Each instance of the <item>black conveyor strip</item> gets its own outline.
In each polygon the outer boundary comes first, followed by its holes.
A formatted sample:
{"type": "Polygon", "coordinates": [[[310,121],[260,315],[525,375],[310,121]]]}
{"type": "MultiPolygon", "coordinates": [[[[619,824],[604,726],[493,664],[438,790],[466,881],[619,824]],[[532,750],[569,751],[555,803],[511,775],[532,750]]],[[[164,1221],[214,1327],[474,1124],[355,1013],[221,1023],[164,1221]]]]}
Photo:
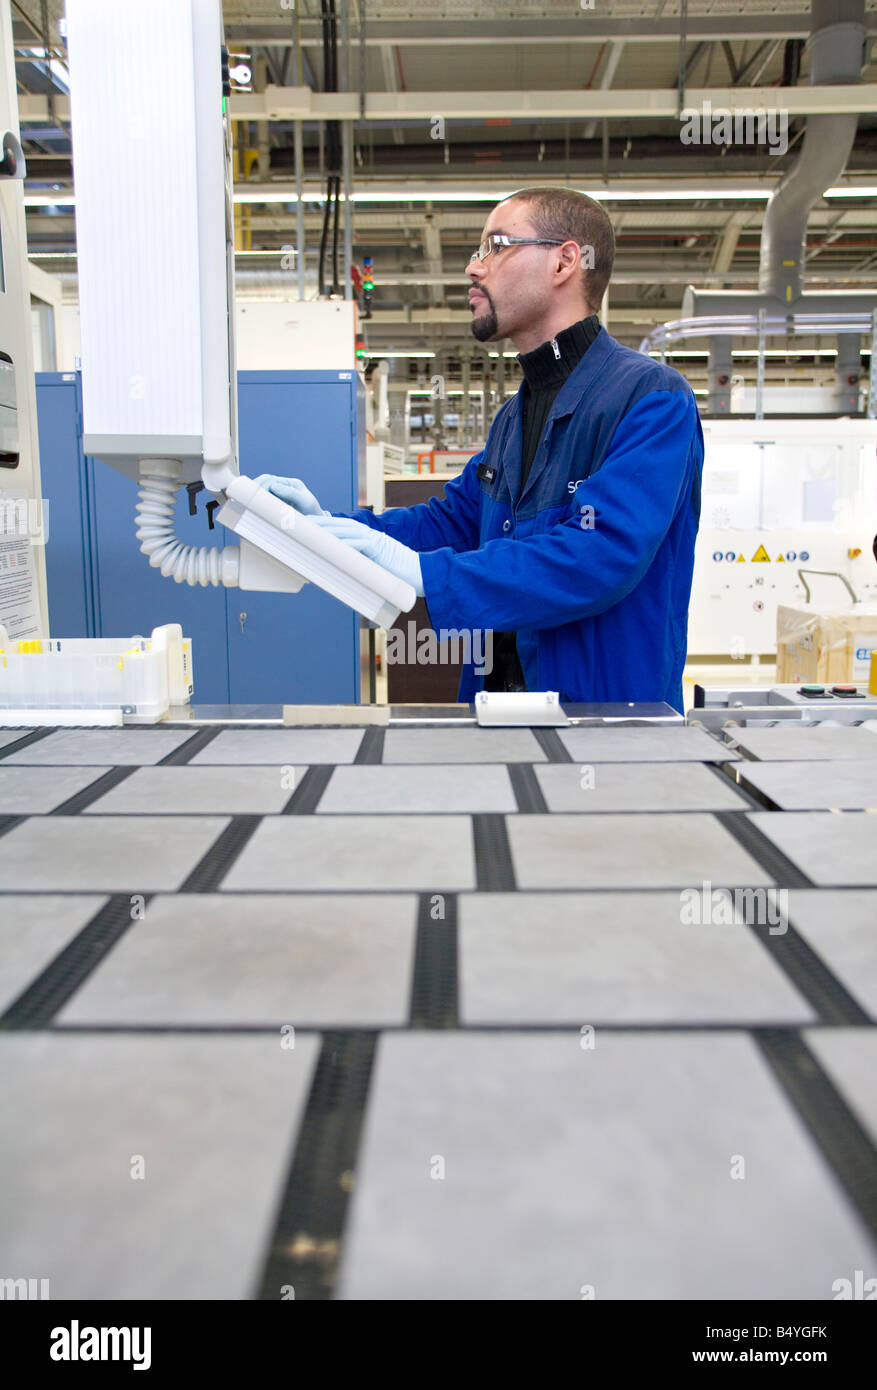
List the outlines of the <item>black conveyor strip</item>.
{"type": "Polygon", "coordinates": [[[182,744],[173,750],[158,762],[157,766],[178,766],[188,764],[193,756],[199,752],[216,738],[221,729],[213,728],[201,728],[182,744]]]}
{"type": "Polygon", "coordinates": [[[529,764],[517,763],[508,763],[507,768],[520,813],[548,813],[548,808],[533,766],[529,764]]]}
{"type": "Polygon", "coordinates": [[[414,1028],[437,1029],[458,1027],[458,950],[457,899],[454,893],[420,894],[410,1006],[410,1026],[414,1028]]]}
{"type": "Polygon", "coordinates": [[[482,891],[515,891],[516,884],[510,846],[504,816],[499,814],[477,814],[472,817],[477,881],[478,889],[482,891]]]}
{"type": "Polygon", "coordinates": [[[754,825],[748,816],[732,811],[714,813],[716,818],[733,837],[765,870],[780,886],[790,888],[814,888],[814,884],[760,829],[754,825]]]}
{"type": "Polygon", "coordinates": [[[257,1294],[261,1300],[276,1301],[293,1296],[285,1291],[292,1288],[296,1300],[324,1300],[331,1297],[336,1276],[342,1232],[355,1170],[366,1101],[378,1036],[367,1032],[334,1031],[325,1033],[285,1189],[257,1294]]]}
{"type": "Polygon", "coordinates": [[[775,1077],[803,1123],[815,1140],[873,1237],[877,1237],[877,1151],[871,1139],[816,1057],[797,1034],[781,1029],[756,1029],[753,1036],[775,1077]]]}
{"type": "Polygon", "coordinates": [[[571,763],[573,759],[554,728],[536,728],[530,730],[550,763],[571,763]]]}
{"type": "Polygon", "coordinates": [[[309,766],[281,812],[285,815],[305,815],[314,813],[334,771],[334,765],[323,764],[309,766]]]}
{"type": "Polygon", "coordinates": [[[735,774],[740,764],[733,762],[727,762],[719,764],[710,761],[701,764],[725,786],[730,786],[741,799],[740,811],[753,810],[774,809],[774,804],[759,797],[755,790],[738,782],[735,774]]]}
{"type": "Polygon", "coordinates": [[[234,815],[229,824],[194,868],[177,891],[181,893],[207,893],[215,891],[255,831],[262,818],[258,815],[234,815]]]}
{"type": "MultiPolygon", "coordinates": [[[[777,914],[777,907],[782,904],[774,901],[772,915],[781,919],[771,927],[767,924],[750,924],[751,929],[777,964],[811,1006],[822,1023],[834,1026],[870,1026],[872,1021],[866,1012],[782,913],[777,914]]],[[[794,918],[794,893],[790,893],[789,917],[794,918]]]]}
{"type": "Polygon", "coordinates": [[[77,814],[92,804],[139,769],[136,765],[115,766],[48,813],[54,816],[68,816],[77,814]]]}
{"type": "Polygon", "coordinates": [[[0,838],[4,835],[23,822],[28,817],[21,815],[7,814],[9,815],[0,815],[0,838]]]}
{"type": "Polygon", "coordinates": [[[23,734],[20,738],[0,748],[0,759],[4,758],[42,740],[52,733],[59,732],[55,727],[50,728],[39,728],[23,734]]]}
{"type": "Polygon", "coordinates": [[[366,729],[354,759],[354,765],[375,765],[382,763],[384,745],[385,727],[370,726],[366,729]]]}
{"type": "MultiPolygon", "coordinates": [[[[132,895],[114,893],[75,937],[7,1009],[0,1018],[0,1029],[36,1029],[48,1027],[54,1017],[137,918],[134,914],[132,895]]],[[[142,906],[147,905],[152,895],[142,895],[142,906]]]]}

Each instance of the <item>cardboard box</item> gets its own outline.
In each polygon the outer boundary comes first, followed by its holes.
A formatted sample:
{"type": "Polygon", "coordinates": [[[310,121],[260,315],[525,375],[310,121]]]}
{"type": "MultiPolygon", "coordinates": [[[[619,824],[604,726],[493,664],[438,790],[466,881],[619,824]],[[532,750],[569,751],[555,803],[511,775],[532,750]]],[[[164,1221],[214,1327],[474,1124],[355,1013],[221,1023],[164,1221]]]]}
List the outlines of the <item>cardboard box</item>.
{"type": "Polygon", "coordinates": [[[868,684],[872,655],[877,648],[877,604],[859,604],[842,609],[820,610],[805,607],[795,608],[780,605],[777,610],[777,684],[818,683],[828,685],[838,683],[868,684]]]}

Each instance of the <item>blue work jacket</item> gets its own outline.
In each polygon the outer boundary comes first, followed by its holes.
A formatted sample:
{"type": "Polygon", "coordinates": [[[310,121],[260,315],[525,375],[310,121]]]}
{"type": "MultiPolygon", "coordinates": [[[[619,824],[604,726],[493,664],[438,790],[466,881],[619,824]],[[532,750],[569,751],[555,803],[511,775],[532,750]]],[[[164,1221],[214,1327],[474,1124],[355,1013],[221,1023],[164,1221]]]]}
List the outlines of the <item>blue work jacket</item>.
{"type": "MultiPolygon", "coordinates": [[[[603,328],[557,393],[523,490],[521,390],[498,410],[485,445],[445,487],[445,498],[378,514],[357,510],[356,519],[383,531],[420,553],[425,598],[434,631],[516,631],[519,656],[528,690],[557,690],[564,701],[664,701],[682,711],[682,673],[686,655],[687,619],[699,514],[704,445],[697,404],[688,382],[673,369],[618,343],[603,328]]],[[[485,682],[471,663],[464,670],[458,698],[468,702],[485,682]]]]}

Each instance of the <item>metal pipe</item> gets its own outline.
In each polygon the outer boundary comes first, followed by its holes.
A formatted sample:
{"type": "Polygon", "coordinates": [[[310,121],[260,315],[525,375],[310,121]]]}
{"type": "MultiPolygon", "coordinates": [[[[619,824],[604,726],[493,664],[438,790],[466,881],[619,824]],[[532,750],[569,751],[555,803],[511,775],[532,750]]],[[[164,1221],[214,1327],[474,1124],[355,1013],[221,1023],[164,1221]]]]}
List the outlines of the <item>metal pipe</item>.
{"type": "MultiPolygon", "coordinates": [[[[353,227],[352,222],[352,160],[353,124],[349,119],[342,123],[342,182],[344,193],[344,298],[349,301],[354,295],[351,272],[353,227]]],[[[350,90],[350,66],[349,0],[341,0],[341,55],[339,89],[346,92],[350,90]]]]}
{"type": "MultiPolygon", "coordinates": [[[[303,188],[303,141],[302,122],[297,120],[294,124],[294,144],[296,199],[296,238],[297,254],[296,259],[298,290],[298,297],[300,301],[305,299],[305,238],[304,209],[302,196],[303,188]]],[[[296,11],[293,20],[297,81],[300,86],[302,79],[302,62],[300,28],[300,22],[296,11]]]]}
{"type": "Polygon", "coordinates": [[[710,354],[708,364],[708,397],[710,410],[713,415],[726,415],[730,413],[730,394],[732,367],[732,341],[731,336],[710,336],[709,343],[710,354]]]}
{"type": "Polygon", "coordinates": [[[877,354],[877,307],[872,314],[871,337],[871,347],[869,373],[869,390],[867,414],[869,419],[877,419],[877,366],[875,366],[875,354],[877,354]]]}
{"type": "MultiPolygon", "coordinates": [[[[836,181],[846,165],[856,134],[858,115],[809,115],[799,158],[771,195],[765,213],[762,232],[759,280],[759,291],[789,304],[800,297],[803,287],[803,271],[806,255],[806,231],[809,212],[824,190],[836,181]]],[[[865,56],[864,0],[812,0],[813,29],[809,41],[811,86],[859,83],[865,56]]]]}
{"type": "Polygon", "coordinates": [[[765,320],[765,312],[763,308],[758,313],[759,329],[755,411],[755,419],[762,419],[764,414],[763,400],[765,373],[765,341],[766,337],[765,320]]]}

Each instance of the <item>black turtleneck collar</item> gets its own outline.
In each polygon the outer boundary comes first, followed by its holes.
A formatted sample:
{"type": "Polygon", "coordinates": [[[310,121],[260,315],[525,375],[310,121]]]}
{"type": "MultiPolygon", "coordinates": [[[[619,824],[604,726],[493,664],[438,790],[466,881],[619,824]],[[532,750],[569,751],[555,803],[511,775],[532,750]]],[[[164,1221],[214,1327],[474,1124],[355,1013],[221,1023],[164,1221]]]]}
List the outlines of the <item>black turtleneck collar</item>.
{"type": "Polygon", "coordinates": [[[598,317],[593,315],[575,323],[558,333],[555,339],[546,342],[530,352],[517,355],[524,377],[532,390],[562,383],[568,377],[599,333],[601,325],[598,317]]]}

